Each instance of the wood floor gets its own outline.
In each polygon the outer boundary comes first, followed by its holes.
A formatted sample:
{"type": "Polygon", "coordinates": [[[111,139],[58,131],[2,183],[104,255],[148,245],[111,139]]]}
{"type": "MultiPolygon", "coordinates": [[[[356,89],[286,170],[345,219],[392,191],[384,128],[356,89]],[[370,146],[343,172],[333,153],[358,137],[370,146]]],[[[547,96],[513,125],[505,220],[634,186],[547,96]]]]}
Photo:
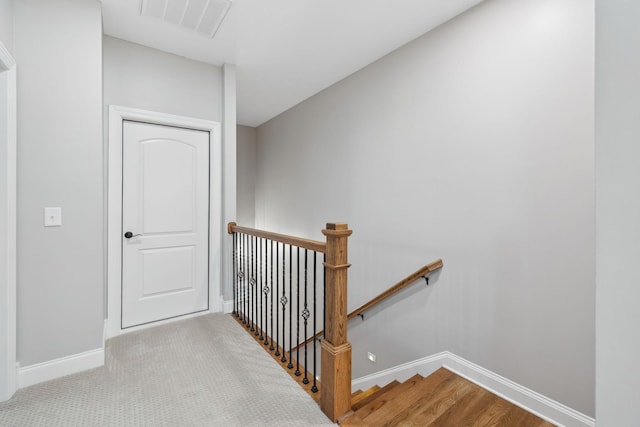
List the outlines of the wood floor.
{"type": "Polygon", "coordinates": [[[464,426],[543,427],[552,427],[553,425],[497,396],[442,367],[427,378],[417,375],[402,383],[394,382],[384,387],[375,387],[366,391],[355,392],[352,397],[352,413],[341,420],[340,426],[367,426],[371,427],[386,426],[408,427],[427,426],[460,427],[464,426]]]}

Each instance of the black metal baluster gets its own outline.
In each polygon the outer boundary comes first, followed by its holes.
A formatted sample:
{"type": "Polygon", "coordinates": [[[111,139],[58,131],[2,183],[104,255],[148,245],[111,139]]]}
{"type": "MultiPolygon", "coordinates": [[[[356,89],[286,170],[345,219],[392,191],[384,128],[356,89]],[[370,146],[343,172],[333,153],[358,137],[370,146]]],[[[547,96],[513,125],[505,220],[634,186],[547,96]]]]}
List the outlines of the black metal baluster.
{"type": "Polygon", "coordinates": [[[246,270],[246,300],[247,310],[245,314],[245,325],[248,329],[250,326],[250,313],[251,301],[250,297],[251,293],[250,291],[251,271],[251,258],[250,241],[250,237],[248,234],[246,237],[246,270]]]}
{"type": "Polygon", "coordinates": [[[285,320],[286,314],[285,307],[287,302],[286,291],[285,273],[286,269],[286,246],[283,242],[283,253],[282,276],[282,285],[283,283],[282,292],[282,296],[280,300],[282,307],[282,344],[281,346],[283,351],[282,354],[281,362],[286,362],[286,354],[285,350],[286,342],[286,335],[285,328],[286,324],[285,320]]]}
{"type": "Polygon", "coordinates": [[[242,295],[243,273],[243,248],[242,243],[243,239],[243,235],[239,233],[238,237],[239,249],[239,262],[238,266],[239,270],[238,275],[238,299],[239,297],[238,306],[239,308],[238,313],[238,317],[242,322],[243,318],[243,311],[244,311],[242,295]]]}
{"type": "MultiPolygon", "coordinates": [[[[289,369],[293,369],[292,358],[292,342],[293,344],[292,335],[292,303],[289,308],[289,349],[290,347],[289,354],[289,362],[287,366],[289,369]]],[[[293,303],[292,292],[292,267],[293,263],[292,252],[292,245],[289,245],[289,295],[293,303]]]]}
{"type": "Polygon", "coordinates": [[[297,247],[296,255],[297,271],[297,301],[296,332],[296,368],[295,375],[300,377],[301,373],[299,367],[300,337],[299,339],[300,331],[300,249],[301,248],[297,247]]]}
{"type": "MultiPolygon", "coordinates": [[[[276,241],[276,290],[275,294],[277,299],[279,292],[279,267],[280,263],[279,256],[279,251],[280,243],[276,241]]],[[[276,304],[276,329],[275,327],[276,336],[275,356],[279,356],[280,354],[279,350],[280,346],[279,333],[280,328],[279,327],[279,309],[276,304]]]]}
{"type": "Polygon", "coordinates": [[[255,258],[254,253],[254,238],[251,236],[249,236],[250,248],[250,276],[249,303],[249,321],[247,325],[251,332],[255,330],[253,324],[254,318],[253,314],[254,310],[253,308],[254,304],[253,296],[254,290],[254,283],[255,281],[254,272],[255,274],[254,267],[255,258]]]}
{"type": "Polygon", "coordinates": [[[235,317],[236,311],[236,286],[237,280],[236,257],[236,235],[237,234],[233,233],[232,240],[232,277],[233,277],[232,281],[233,291],[232,289],[233,295],[233,309],[232,313],[235,317]]]}
{"type": "Polygon", "coordinates": [[[249,256],[249,236],[245,234],[244,238],[245,242],[245,274],[244,272],[245,277],[244,282],[245,282],[244,291],[245,306],[244,321],[245,325],[248,325],[249,319],[249,281],[250,277],[249,264],[250,259],[249,256]]]}
{"type": "Polygon", "coordinates": [[[263,341],[264,337],[264,332],[265,324],[263,320],[264,316],[263,315],[265,307],[262,301],[262,293],[264,293],[266,298],[266,284],[264,278],[264,274],[263,265],[264,261],[263,242],[263,238],[260,238],[260,293],[260,306],[259,317],[260,329],[259,340],[263,341]]]}
{"type": "Polygon", "coordinates": [[[240,283],[239,289],[240,299],[239,304],[241,308],[239,318],[244,324],[245,300],[245,294],[244,290],[245,280],[244,255],[245,248],[244,241],[244,234],[240,234],[239,239],[241,248],[240,253],[240,277],[239,275],[240,283]]]}
{"type": "Polygon", "coordinates": [[[234,232],[233,237],[233,296],[234,300],[233,305],[233,311],[232,313],[235,318],[237,315],[237,290],[238,276],[237,255],[237,233],[234,232]]]}
{"type": "Polygon", "coordinates": [[[307,288],[308,286],[308,251],[309,250],[305,249],[304,266],[304,308],[302,312],[302,316],[304,320],[304,343],[305,341],[304,350],[304,377],[302,382],[305,384],[309,384],[307,365],[308,367],[307,349],[307,345],[308,331],[307,327],[308,319],[310,315],[308,308],[307,288]]]}
{"type": "MultiPolygon", "coordinates": [[[[317,253],[315,250],[313,259],[314,265],[313,293],[313,329],[314,337],[317,332],[316,317],[317,308],[316,293],[317,271],[317,262],[316,257],[317,253]]],[[[317,369],[316,346],[316,341],[314,338],[313,345],[313,385],[311,389],[312,392],[316,393],[318,390],[316,376],[317,378],[317,369]]]]}
{"type": "Polygon", "coordinates": [[[256,281],[256,296],[257,300],[256,307],[256,327],[255,336],[259,336],[260,341],[263,339],[262,332],[262,307],[261,309],[262,301],[262,238],[256,238],[257,248],[256,250],[257,254],[257,272],[258,278],[256,281]]]}
{"type": "Polygon", "coordinates": [[[243,325],[246,321],[246,287],[247,283],[246,256],[247,255],[246,250],[246,235],[242,234],[241,236],[242,244],[242,286],[241,285],[242,293],[242,320],[243,325]]]}
{"type": "Polygon", "coordinates": [[[261,313],[260,308],[262,299],[261,296],[262,292],[261,287],[261,272],[262,274],[261,267],[262,269],[261,260],[262,255],[261,252],[261,238],[255,237],[256,245],[256,269],[255,306],[255,336],[259,336],[261,327],[260,325],[261,321],[261,313]]]}
{"type": "Polygon", "coordinates": [[[258,237],[254,236],[252,241],[253,257],[253,280],[252,284],[253,296],[253,318],[251,330],[253,332],[255,331],[256,337],[258,333],[257,328],[257,312],[258,300],[257,296],[258,288],[257,278],[258,270],[257,238],[258,237]]]}
{"type": "Polygon", "coordinates": [[[263,344],[268,346],[269,342],[268,337],[269,333],[268,314],[268,298],[270,290],[268,279],[268,265],[267,261],[268,251],[268,240],[264,239],[264,264],[265,268],[264,281],[264,286],[263,290],[264,294],[264,302],[263,306],[264,318],[263,326],[264,332],[264,340],[263,344]]]}
{"type": "MultiPolygon", "coordinates": [[[[274,293],[273,282],[273,240],[271,240],[270,249],[270,262],[271,266],[270,271],[270,284],[271,288],[270,309],[270,318],[271,334],[274,335],[274,327],[273,329],[274,322],[273,315],[274,295],[277,295],[277,289],[275,293],[274,293]]],[[[268,350],[273,351],[274,349],[274,339],[272,335],[271,344],[268,350]]]]}

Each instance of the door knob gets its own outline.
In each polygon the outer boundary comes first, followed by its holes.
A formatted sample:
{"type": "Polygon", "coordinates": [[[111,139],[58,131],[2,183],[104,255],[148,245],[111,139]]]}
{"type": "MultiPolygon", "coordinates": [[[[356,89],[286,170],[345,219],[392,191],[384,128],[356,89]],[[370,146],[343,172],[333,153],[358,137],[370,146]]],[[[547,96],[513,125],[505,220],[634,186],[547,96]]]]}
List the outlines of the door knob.
{"type": "Polygon", "coordinates": [[[124,233],[124,237],[128,239],[133,238],[131,237],[141,236],[141,234],[135,234],[135,236],[132,232],[128,231],[124,233]]]}

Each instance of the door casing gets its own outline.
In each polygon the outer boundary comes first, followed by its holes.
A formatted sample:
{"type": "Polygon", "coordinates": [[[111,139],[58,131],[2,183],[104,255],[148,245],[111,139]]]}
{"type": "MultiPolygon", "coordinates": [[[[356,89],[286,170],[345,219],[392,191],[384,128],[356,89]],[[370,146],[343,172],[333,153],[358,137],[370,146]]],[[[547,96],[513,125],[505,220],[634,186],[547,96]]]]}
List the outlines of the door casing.
{"type": "Polygon", "coordinates": [[[17,105],[16,64],[14,59],[0,40],[0,101],[4,104],[2,110],[4,116],[1,120],[6,123],[6,128],[0,130],[0,155],[4,160],[0,180],[2,187],[0,204],[2,223],[0,227],[0,245],[3,245],[0,274],[0,402],[9,399],[17,389],[17,343],[16,318],[17,310],[16,287],[16,258],[17,254],[16,245],[16,164],[17,136],[16,128],[17,124],[17,105]]]}
{"type": "MultiPolygon", "coordinates": [[[[121,330],[121,324],[122,232],[122,166],[123,120],[127,120],[199,130],[209,132],[210,156],[209,217],[209,312],[217,312],[223,309],[221,290],[222,264],[222,157],[221,126],[218,122],[173,115],[119,106],[109,105],[108,155],[107,226],[107,303],[106,338],[176,320],[171,319],[121,330]]],[[[193,315],[186,315],[181,318],[204,314],[200,312],[193,315]]]]}

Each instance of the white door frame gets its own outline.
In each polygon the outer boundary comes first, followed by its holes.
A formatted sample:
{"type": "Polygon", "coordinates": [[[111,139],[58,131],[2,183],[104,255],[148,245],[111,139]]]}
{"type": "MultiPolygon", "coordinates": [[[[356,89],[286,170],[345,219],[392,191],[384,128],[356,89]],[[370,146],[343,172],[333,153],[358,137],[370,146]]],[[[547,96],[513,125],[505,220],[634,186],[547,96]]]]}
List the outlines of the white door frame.
{"type": "Polygon", "coordinates": [[[17,389],[16,323],[16,160],[17,141],[16,124],[17,111],[16,72],[16,64],[14,59],[0,40],[0,86],[0,97],[5,115],[2,119],[7,123],[6,129],[0,130],[0,171],[4,170],[0,180],[0,195],[0,217],[3,221],[0,225],[0,243],[4,246],[0,252],[3,256],[0,260],[0,272],[4,270],[0,278],[0,401],[8,400],[17,389]]]}
{"type": "Polygon", "coordinates": [[[216,122],[111,105],[109,105],[108,161],[107,276],[107,308],[106,337],[110,338],[120,334],[175,320],[171,319],[121,330],[121,321],[122,235],[122,153],[123,133],[122,126],[123,120],[129,120],[206,131],[210,133],[210,168],[209,213],[209,312],[222,311],[221,279],[222,227],[222,157],[221,124],[216,122]]]}

